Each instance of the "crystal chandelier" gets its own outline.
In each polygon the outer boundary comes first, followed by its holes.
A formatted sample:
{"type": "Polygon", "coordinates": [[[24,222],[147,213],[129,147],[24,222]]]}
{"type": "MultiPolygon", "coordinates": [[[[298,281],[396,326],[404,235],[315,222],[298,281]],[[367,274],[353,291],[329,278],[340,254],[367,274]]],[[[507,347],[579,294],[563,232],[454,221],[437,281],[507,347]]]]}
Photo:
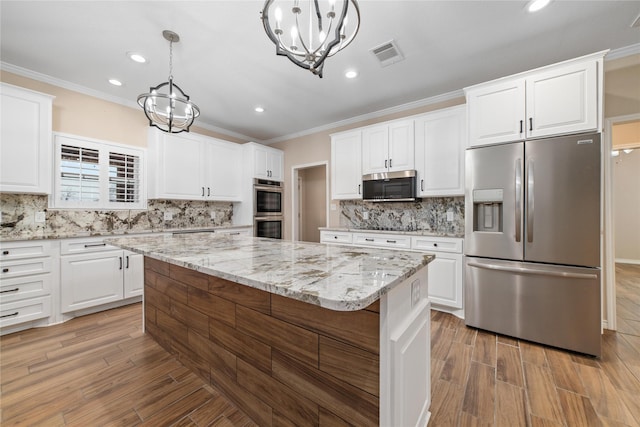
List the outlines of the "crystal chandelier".
{"type": "Polygon", "coordinates": [[[150,87],[150,92],[138,96],[137,101],[140,106],[144,109],[145,114],[149,121],[150,126],[154,126],[163,131],[170,133],[189,132],[189,128],[200,114],[199,108],[194,103],[189,100],[189,96],[182,91],[179,86],[173,83],[172,68],[172,45],[180,40],[179,36],[174,32],[165,29],[162,34],[164,38],[170,42],[169,51],[169,74],[168,81],[160,84],[154,87],[150,87]]]}
{"type": "Polygon", "coordinates": [[[266,33],[276,46],[276,55],[284,55],[297,65],[310,71],[322,78],[324,61],[328,57],[332,56],[350,44],[359,30],[360,22],[359,6],[356,0],[266,0],[261,16],[266,33]],[[292,12],[284,16],[283,10],[292,12]]]}

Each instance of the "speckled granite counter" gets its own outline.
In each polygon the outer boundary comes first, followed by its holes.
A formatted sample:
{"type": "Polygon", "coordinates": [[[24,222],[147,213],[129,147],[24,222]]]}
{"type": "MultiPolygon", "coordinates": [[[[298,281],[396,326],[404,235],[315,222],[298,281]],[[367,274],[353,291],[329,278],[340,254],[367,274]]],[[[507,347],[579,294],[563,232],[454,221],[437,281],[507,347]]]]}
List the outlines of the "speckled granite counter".
{"type": "Polygon", "coordinates": [[[354,232],[376,234],[410,235],[415,236],[426,236],[443,237],[464,238],[464,232],[460,233],[455,233],[437,232],[422,230],[407,231],[405,230],[389,230],[369,229],[365,229],[342,227],[319,227],[319,231],[346,232],[354,232]]]}
{"type": "Polygon", "coordinates": [[[229,236],[201,234],[193,235],[188,234],[171,236],[151,236],[111,239],[106,240],[111,244],[142,254],[149,257],[262,290],[338,311],[350,311],[362,309],[379,299],[384,294],[433,260],[434,256],[427,254],[368,248],[350,248],[310,243],[295,242],[240,236],[229,236]]]}

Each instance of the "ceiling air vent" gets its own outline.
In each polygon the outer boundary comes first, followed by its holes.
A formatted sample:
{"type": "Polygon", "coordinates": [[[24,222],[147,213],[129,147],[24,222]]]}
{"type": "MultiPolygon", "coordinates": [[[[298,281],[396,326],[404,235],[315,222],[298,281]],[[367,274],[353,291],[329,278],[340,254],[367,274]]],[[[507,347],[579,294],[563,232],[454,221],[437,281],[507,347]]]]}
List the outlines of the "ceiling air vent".
{"type": "Polygon", "coordinates": [[[394,40],[391,40],[370,50],[376,57],[379,61],[381,66],[384,67],[400,61],[404,59],[404,56],[403,56],[394,40]]]}

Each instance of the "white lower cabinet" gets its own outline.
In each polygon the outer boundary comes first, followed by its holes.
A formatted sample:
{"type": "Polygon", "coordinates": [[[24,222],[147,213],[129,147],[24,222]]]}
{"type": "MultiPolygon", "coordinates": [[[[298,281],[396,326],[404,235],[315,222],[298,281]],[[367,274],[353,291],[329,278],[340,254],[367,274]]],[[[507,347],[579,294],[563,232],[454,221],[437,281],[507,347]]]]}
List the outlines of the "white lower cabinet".
{"type": "Polygon", "coordinates": [[[41,240],[37,241],[13,242],[0,242],[0,327],[3,333],[12,333],[14,329],[4,329],[24,324],[28,325],[37,321],[45,321],[52,315],[52,300],[51,296],[57,271],[53,259],[55,255],[54,246],[52,242],[41,240]]]}
{"type": "Polygon", "coordinates": [[[102,243],[100,239],[66,241],[62,242],[62,254],[60,258],[61,288],[61,312],[66,313],[114,302],[135,296],[142,295],[144,270],[143,263],[143,256],[102,243]]]}

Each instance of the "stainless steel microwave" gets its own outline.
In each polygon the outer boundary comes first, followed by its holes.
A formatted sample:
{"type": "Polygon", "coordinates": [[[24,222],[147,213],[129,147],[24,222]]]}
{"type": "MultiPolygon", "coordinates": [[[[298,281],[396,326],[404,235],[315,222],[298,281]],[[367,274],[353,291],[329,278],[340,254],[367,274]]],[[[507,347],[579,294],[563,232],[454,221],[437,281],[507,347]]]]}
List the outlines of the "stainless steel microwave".
{"type": "Polygon", "coordinates": [[[416,201],[416,170],[401,171],[382,173],[376,173],[363,176],[363,200],[376,202],[405,201],[416,201]]]}

